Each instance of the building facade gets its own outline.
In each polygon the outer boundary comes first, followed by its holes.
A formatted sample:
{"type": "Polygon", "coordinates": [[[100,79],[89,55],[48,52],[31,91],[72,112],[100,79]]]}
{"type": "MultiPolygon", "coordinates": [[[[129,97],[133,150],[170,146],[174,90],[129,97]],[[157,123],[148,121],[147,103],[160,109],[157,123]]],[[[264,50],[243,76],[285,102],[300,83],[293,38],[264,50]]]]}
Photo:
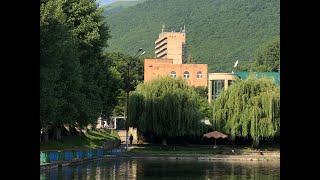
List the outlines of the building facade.
{"type": "Polygon", "coordinates": [[[177,78],[179,77],[185,79],[186,79],[187,83],[192,86],[198,86],[207,87],[208,72],[207,71],[207,64],[173,64],[173,60],[171,59],[145,59],[144,64],[144,82],[147,82],[156,78],[165,76],[169,76],[173,78],[177,78]]]}
{"type": "Polygon", "coordinates": [[[155,54],[156,58],[152,59],[144,59],[144,83],[159,77],[168,76],[174,78],[181,78],[186,79],[187,83],[192,86],[198,86],[207,87],[208,81],[208,68],[207,64],[184,64],[185,52],[184,48],[185,44],[185,32],[161,32],[158,38],[155,42],[155,54]]]}
{"type": "Polygon", "coordinates": [[[208,101],[211,102],[212,100],[217,98],[218,96],[222,91],[227,89],[232,83],[232,81],[236,79],[236,77],[234,74],[230,73],[209,73],[208,76],[208,101]]]}
{"type": "Polygon", "coordinates": [[[184,32],[163,32],[161,33],[160,33],[158,38],[155,42],[155,54],[156,58],[171,59],[173,60],[172,64],[181,64],[184,62],[185,56],[185,45],[186,37],[184,32]]]}

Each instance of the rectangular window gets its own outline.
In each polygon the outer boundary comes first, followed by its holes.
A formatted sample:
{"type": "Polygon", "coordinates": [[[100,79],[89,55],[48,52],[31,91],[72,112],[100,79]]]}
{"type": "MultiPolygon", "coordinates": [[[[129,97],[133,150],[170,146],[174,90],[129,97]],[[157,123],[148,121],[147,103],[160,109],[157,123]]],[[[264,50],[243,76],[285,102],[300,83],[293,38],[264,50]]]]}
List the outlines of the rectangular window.
{"type": "Polygon", "coordinates": [[[213,80],[212,87],[213,85],[212,90],[212,99],[216,99],[220,93],[224,90],[224,80],[213,80]]]}
{"type": "Polygon", "coordinates": [[[231,86],[233,81],[232,80],[228,80],[228,87],[231,86]]]}

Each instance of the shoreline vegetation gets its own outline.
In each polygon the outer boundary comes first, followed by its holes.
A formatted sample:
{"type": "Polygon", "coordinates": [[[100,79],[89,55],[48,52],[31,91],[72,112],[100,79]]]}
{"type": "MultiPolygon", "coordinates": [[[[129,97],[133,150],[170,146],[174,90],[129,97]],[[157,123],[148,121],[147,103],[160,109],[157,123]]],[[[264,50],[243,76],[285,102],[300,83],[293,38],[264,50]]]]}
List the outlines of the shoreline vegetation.
{"type": "Polygon", "coordinates": [[[81,136],[77,135],[66,137],[59,141],[55,140],[51,140],[45,143],[40,143],[40,151],[44,151],[63,150],[74,150],[78,149],[83,150],[93,148],[98,148],[106,145],[109,144],[115,143],[120,140],[118,133],[114,130],[104,130],[100,129],[98,130],[89,130],[81,136]]]}

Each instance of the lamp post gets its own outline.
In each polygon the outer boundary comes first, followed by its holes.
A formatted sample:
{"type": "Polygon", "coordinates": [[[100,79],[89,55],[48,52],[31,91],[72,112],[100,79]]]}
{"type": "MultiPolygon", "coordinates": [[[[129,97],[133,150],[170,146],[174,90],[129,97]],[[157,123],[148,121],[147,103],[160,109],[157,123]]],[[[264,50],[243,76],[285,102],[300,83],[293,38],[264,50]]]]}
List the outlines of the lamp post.
{"type": "Polygon", "coordinates": [[[130,57],[128,61],[127,62],[127,70],[126,87],[126,119],[125,123],[126,131],[126,152],[128,149],[128,133],[129,127],[128,120],[129,104],[129,100],[130,84],[130,78],[129,80],[130,72],[130,65],[132,64],[130,64],[133,59],[140,56],[144,54],[146,52],[144,51],[138,56],[137,55],[144,49],[140,48],[139,49],[133,58],[130,57]]]}

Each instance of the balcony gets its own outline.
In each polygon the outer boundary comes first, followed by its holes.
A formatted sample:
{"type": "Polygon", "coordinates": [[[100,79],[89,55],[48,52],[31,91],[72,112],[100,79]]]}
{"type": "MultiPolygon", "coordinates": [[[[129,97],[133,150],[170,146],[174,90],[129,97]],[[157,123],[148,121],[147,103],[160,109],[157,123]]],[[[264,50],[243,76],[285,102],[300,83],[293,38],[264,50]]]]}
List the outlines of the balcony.
{"type": "Polygon", "coordinates": [[[166,46],[165,48],[159,49],[155,51],[155,54],[158,54],[162,52],[162,51],[166,51],[167,50],[166,46]]]}
{"type": "Polygon", "coordinates": [[[155,41],[156,46],[157,45],[162,42],[166,40],[168,38],[166,37],[162,38],[164,39],[159,39],[155,41]]]}
{"type": "Polygon", "coordinates": [[[161,52],[156,54],[157,59],[158,58],[161,58],[167,55],[167,50],[165,49],[166,50],[162,51],[161,52]]]}
{"type": "Polygon", "coordinates": [[[155,48],[155,49],[159,49],[167,44],[167,41],[162,41],[162,42],[156,45],[155,48]]]}

